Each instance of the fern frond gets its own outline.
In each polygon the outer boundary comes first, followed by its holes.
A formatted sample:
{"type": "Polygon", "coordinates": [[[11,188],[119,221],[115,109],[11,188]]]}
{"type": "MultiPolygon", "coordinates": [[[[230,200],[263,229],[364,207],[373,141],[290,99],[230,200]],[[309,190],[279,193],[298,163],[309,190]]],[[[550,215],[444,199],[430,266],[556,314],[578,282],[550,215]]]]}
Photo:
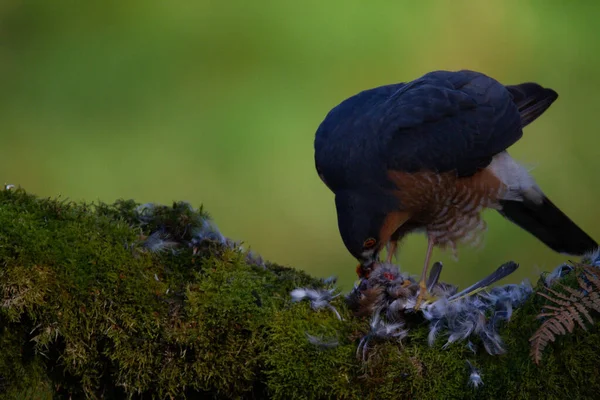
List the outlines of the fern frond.
{"type": "MultiPolygon", "coordinates": [[[[588,284],[584,279],[584,274],[577,276],[577,280],[580,288],[586,288],[586,290],[589,290],[590,288],[588,284]]],[[[570,288],[573,290],[575,289],[570,288]]]]}
{"type": "MultiPolygon", "coordinates": [[[[545,305],[544,308],[549,310],[558,311],[562,311],[564,307],[558,307],[550,305],[545,305]]],[[[565,306],[567,306],[572,303],[569,302],[568,304],[567,302],[565,306]]],[[[537,293],[541,295],[543,294],[541,293],[537,293]]],[[[553,316],[556,313],[552,313],[553,316]]]]}
{"type": "Polygon", "coordinates": [[[600,278],[598,269],[594,267],[589,267],[589,266],[584,268],[584,273],[586,277],[592,284],[595,288],[596,290],[600,290],[600,278]]]}
{"type": "Polygon", "coordinates": [[[530,356],[537,365],[541,362],[543,352],[549,343],[554,342],[558,336],[573,332],[576,323],[582,329],[587,330],[586,322],[593,325],[594,321],[590,312],[594,311],[600,314],[600,277],[598,268],[587,266],[579,267],[577,279],[579,287],[576,289],[560,284],[563,292],[550,288],[545,288],[547,293],[541,292],[536,293],[555,305],[545,304],[542,311],[535,318],[542,319],[547,318],[530,338],[531,347],[530,356]]]}
{"type": "Polygon", "coordinates": [[[555,303],[560,305],[564,305],[568,304],[572,302],[572,298],[570,296],[566,296],[566,295],[551,288],[546,288],[546,290],[556,297],[553,297],[544,293],[540,292],[538,294],[546,298],[555,303]]]}
{"type": "Polygon", "coordinates": [[[593,292],[586,298],[582,299],[582,300],[588,309],[592,309],[595,311],[600,313],[600,293],[598,292],[593,292]]]}
{"type": "Polygon", "coordinates": [[[573,301],[574,299],[581,298],[585,297],[585,294],[581,291],[583,290],[588,291],[589,288],[587,286],[581,277],[578,277],[578,281],[580,285],[578,290],[561,284],[561,287],[571,295],[569,298],[570,301],[573,301]]]}
{"type": "Polygon", "coordinates": [[[578,315],[577,308],[574,306],[569,306],[563,316],[564,318],[568,318],[571,322],[575,321],[582,329],[587,330],[587,329],[583,320],[579,314],[578,315]]]}
{"type": "MultiPolygon", "coordinates": [[[[570,311],[571,309],[573,313],[573,315],[579,315],[575,312],[574,308],[576,308],[579,313],[580,314],[585,316],[590,324],[593,324],[594,321],[586,308],[584,303],[580,302],[581,303],[574,303],[574,307],[569,307],[570,311]]],[[[583,324],[581,320],[580,325],[585,328],[583,324]]]]}

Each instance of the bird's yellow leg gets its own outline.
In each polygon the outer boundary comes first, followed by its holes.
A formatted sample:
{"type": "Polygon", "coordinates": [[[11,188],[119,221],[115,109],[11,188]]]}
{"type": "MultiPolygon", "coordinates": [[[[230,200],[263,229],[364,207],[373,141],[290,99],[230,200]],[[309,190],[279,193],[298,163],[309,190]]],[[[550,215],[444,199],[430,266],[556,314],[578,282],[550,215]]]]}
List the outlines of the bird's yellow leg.
{"type": "Polygon", "coordinates": [[[395,241],[390,241],[387,246],[387,253],[386,262],[391,264],[392,263],[392,259],[396,254],[397,246],[397,242],[395,241]]]}
{"type": "Polygon", "coordinates": [[[428,246],[424,265],[419,283],[420,288],[415,307],[415,311],[419,309],[423,300],[432,298],[427,289],[426,282],[428,269],[432,252],[433,252],[434,240],[430,237],[428,237],[428,246]]]}

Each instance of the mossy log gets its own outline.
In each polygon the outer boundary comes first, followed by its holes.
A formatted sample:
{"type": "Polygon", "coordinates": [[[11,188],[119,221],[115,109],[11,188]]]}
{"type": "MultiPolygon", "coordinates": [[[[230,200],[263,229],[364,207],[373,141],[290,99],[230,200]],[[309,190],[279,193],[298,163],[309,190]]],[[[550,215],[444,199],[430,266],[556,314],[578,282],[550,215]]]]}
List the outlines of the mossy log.
{"type": "Polygon", "coordinates": [[[442,348],[444,339],[428,346],[426,323],[414,327],[402,341],[370,341],[367,360],[357,357],[357,345],[369,328],[369,317],[359,318],[351,314],[342,295],[330,302],[341,315],[342,321],[329,309],[313,310],[307,302],[293,302],[289,292],[298,287],[331,288],[330,284],[300,271],[258,260],[232,242],[199,235],[198,227],[205,226],[209,216],[182,203],[154,208],[152,217],[143,217],[139,205],[132,201],[117,201],[114,205],[76,203],[54,199],[42,199],[14,188],[0,192],[0,398],[248,398],[299,399],[436,399],[597,398],[600,391],[600,338],[597,324],[559,337],[545,349],[540,366],[531,361],[529,339],[541,322],[535,318],[546,299],[533,295],[500,330],[507,349],[503,355],[474,354],[461,342],[442,348]],[[468,360],[481,371],[483,386],[470,387],[468,360]],[[307,334],[334,340],[336,344],[319,346],[308,340],[307,334]]]}

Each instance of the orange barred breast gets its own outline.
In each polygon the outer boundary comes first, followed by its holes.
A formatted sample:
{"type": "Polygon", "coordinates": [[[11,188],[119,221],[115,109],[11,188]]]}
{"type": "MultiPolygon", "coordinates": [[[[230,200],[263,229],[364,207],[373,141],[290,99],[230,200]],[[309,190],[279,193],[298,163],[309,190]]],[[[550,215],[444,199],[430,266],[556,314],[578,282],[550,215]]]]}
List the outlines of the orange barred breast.
{"type": "Polygon", "coordinates": [[[455,250],[458,242],[475,245],[479,243],[486,229],[486,224],[481,218],[481,212],[486,208],[499,208],[499,200],[507,189],[505,185],[488,169],[483,169],[472,176],[459,178],[453,172],[440,174],[429,172],[408,173],[397,171],[389,171],[389,177],[394,182],[398,189],[395,193],[399,200],[401,209],[411,214],[410,223],[418,225],[425,229],[429,238],[433,240],[435,244],[441,247],[450,247],[455,250]]]}

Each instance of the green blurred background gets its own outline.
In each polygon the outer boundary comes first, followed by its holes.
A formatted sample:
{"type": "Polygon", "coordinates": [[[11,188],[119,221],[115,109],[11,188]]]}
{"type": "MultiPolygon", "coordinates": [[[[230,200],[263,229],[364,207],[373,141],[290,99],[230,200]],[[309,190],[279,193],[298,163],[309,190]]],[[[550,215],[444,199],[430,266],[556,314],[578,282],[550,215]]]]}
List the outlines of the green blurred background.
{"type": "MultiPolygon", "coordinates": [[[[300,268],[318,276],[338,275],[345,290],[352,286],[355,264],[339,237],[332,195],[314,171],[313,144],[315,130],[331,107],[359,91],[379,85],[413,79],[433,69],[475,69],[508,84],[533,80],[559,91],[560,98],[543,117],[526,129],[524,138],[512,148],[512,155],[526,164],[550,197],[589,233],[600,240],[600,218],[598,177],[600,56],[598,47],[600,2],[441,1],[373,1],[339,0],[294,2],[282,1],[133,1],[36,1],[0,0],[0,181],[19,185],[39,195],[91,201],[133,198],[140,202],[190,201],[195,207],[203,203],[225,235],[243,240],[267,259],[300,268]]],[[[446,262],[443,277],[463,287],[510,259],[521,263],[521,269],[506,281],[517,282],[526,277],[533,279],[568,258],[552,251],[493,212],[487,212],[488,231],[483,249],[461,248],[459,262],[437,250],[433,257],[446,262]]],[[[424,237],[412,236],[402,245],[399,262],[404,270],[420,273],[426,246],[424,237]]]]}

